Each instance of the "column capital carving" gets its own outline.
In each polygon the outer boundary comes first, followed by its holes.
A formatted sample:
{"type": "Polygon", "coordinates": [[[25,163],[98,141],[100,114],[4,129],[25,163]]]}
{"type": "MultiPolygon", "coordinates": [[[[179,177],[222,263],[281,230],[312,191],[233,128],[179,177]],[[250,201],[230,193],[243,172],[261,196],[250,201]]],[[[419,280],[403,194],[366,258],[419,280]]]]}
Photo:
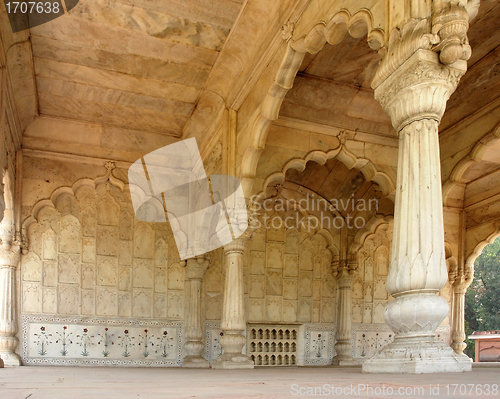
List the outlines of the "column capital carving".
{"type": "Polygon", "coordinates": [[[466,292],[473,280],[472,278],[469,278],[463,275],[458,275],[460,276],[455,277],[454,281],[452,285],[454,293],[459,294],[465,295],[466,292]]]}
{"type": "Polygon", "coordinates": [[[446,66],[440,63],[438,54],[432,51],[419,49],[375,89],[375,97],[390,116],[393,126],[398,132],[411,122],[422,119],[434,119],[439,123],[446,107],[447,100],[455,90],[461,77],[465,74],[467,68],[466,61],[460,60],[452,65],[446,66]]]}
{"type": "Polygon", "coordinates": [[[238,252],[243,253],[248,243],[258,226],[258,222],[253,220],[250,217],[248,221],[248,226],[244,233],[242,234],[236,239],[225,245],[224,246],[224,253],[227,254],[231,252],[238,252]]]}
{"type": "Polygon", "coordinates": [[[13,244],[14,245],[4,246],[0,247],[0,268],[7,268],[16,269],[20,262],[21,251],[19,245],[13,244]]]}
{"type": "Polygon", "coordinates": [[[401,29],[393,29],[385,46],[378,51],[381,56],[381,62],[372,83],[372,88],[375,89],[391,75],[419,49],[431,50],[437,54],[440,62],[445,65],[450,65],[460,60],[468,60],[471,55],[471,50],[467,36],[469,25],[469,20],[477,15],[477,0],[467,2],[444,0],[433,4],[432,16],[425,18],[413,18],[407,21],[401,29]]]}
{"type": "Polygon", "coordinates": [[[185,266],[186,268],[186,278],[189,280],[202,280],[205,273],[209,265],[209,261],[208,257],[202,255],[187,259],[185,266]]]}
{"type": "MultiPolygon", "coordinates": [[[[358,266],[357,260],[353,259],[347,260],[342,260],[335,262],[336,268],[334,272],[335,277],[336,275],[338,287],[341,289],[350,289],[354,280],[358,274],[357,270],[358,266]]],[[[332,267],[335,268],[334,264],[332,262],[332,267]]]]}

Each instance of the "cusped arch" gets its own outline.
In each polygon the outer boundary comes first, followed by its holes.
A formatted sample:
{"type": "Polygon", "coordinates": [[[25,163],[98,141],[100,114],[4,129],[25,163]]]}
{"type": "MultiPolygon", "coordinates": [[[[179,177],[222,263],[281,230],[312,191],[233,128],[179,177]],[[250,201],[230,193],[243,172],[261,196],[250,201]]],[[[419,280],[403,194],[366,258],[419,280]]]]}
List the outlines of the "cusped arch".
{"type": "Polygon", "coordinates": [[[365,179],[376,183],[380,186],[384,195],[394,201],[395,191],[395,184],[391,178],[386,174],[378,170],[371,160],[359,158],[354,154],[350,152],[341,144],[338,148],[327,152],[319,151],[312,151],[303,158],[296,158],[289,161],[285,164],[281,171],[270,174],[265,180],[259,193],[255,198],[255,201],[260,201],[264,199],[266,194],[266,188],[270,185],[282,184],[285,180],[286,172],[292,168],[300,172],[304,171],[308,162],[313,161],[323,166],[329,159],[336,158],[344,164],[349,169],[359,169],[363,174],[365,179]]]}
{"type": "Polygon", "coordinates": [[[465,184],[462,181],[463,177],[467,170],[477,163],[482,161],[484,155],[488,148],[500,139],[500,123],[495,128],[486,134],[477,142],[469,153],[456,164],[452,171],[448,180],[443,185],[443,202],[444,206],[449,206],[450,195],[457,186],[465,184]]]}
{"type": "Polygon", "coordinates": [[[481,241],[475,246],[473,251],[467,258],[465,264],[465,273],[464,273],[466,281],[472,282],[474,275],[474,266],[475,260],[479,257],[486,246],[493,243],[496,239],[500,237],[500,224],[498,224],[488,237],[481,241]]]}
{"type": "Polygon", "coordinates": [[[355,237],[353,242],[349,247],[348,252],[349,258],[353,258],[357,256],[358,253],[365,243],[368,237],[376,233],[381,226],[388,225],[393,222],[393,216],[388,216],[384,217],[379,215],[375,215],[367,222],[364,228],[359,230],[355,237]]]}
{"type": "MultiPolygon", "coordinates": [[[[112,175],[112,168],[108,168],[106,175],[98,177],[93,180],[85,178],[77,181],[72,186],[65,186],[55,189],[48,199],[43,199],[37,202],[32,208],[31,215],[24,220],[22,227],[23,232],[27,232],[29,227],[30,226],[38,221],[38,216],[41,210],[48,207],[51,208],[56,209],[57,199],[63,195],[71,195],[74,199],[78,191],[78,190],[85,187],[89,187],[95,190],[98,185],[108,183],[116,187],[122,192],[130,189],[132,185],[124,183],[124,182],[112,175]]],[[[173,232],[175,234],[181,229],[179,224],[173,214],[168,213],[166,217],[170,216],[170,225],[173,232]]],[[[148,203],[154,208],[157,213],[164,213],[163,204],[155,198],[148,203]]],[[[140,187],[133,185],[135,192],[142,192],[143,198],[147,197],[140,187]]],[[[179,236],[182,236],[182,232],[178,232],[179,236]]]]}
{"type": "Polygon", "coordinates": [[[326,43],[336,45],[342,41],[347,32],[355,38],[360,38],[366,35],[370,48],[378,50],[385,45],[385,35],[383,30],[374,27],[373,16],[369,10],[362,9],[352,14],[347,10],[343,9],[332,16],[328,22],[320,21],[310,29],[308,33],[302,37],[293,39],[293,24],[289,23],[283,27],[284,38],[289,42],[286,52],[274,80],[270,86],[266,96],[250,128],[250,139],[242,157],[240,173],[243,188],[245,193],[250,193],[256,176],[258,161],[265,146],[267,136],[271,122],[278,118],[282,102],[288,91],[292,88],[295,77],[306,53],[314,54],[320,51],[326,43]]]}

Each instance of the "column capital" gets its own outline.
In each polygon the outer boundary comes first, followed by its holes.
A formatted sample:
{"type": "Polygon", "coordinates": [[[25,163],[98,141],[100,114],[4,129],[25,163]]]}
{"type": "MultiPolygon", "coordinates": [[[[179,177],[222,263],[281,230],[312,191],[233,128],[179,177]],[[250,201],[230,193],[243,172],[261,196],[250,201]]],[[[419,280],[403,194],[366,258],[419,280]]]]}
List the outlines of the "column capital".
{"type": "Polygon", "coordinates": [[[8,268],[15,269],[19,266],[21,253],[20,246],[14,244],[9,246],[2,245],[0,248],[0,268],[8,268]]]}
{"type": "Polygon", "coordinates": [[[205,273],[209,265],[209,259],[204,255],[202,255],[187,259],[185,266],[186,268],[186,278],[189,280],[202,280],[205,273]]]}
{"type": "Polygon", "coordinates": [[[253,234],[257,228],[258,224],[254,220],[249,219],[247,228],[244,233],[234,240],[224,246],[224,253],[227,254],[231,252],[236,252],[243,253],[247,244],[251,238],[253,234]]]}
{"type": "Polygon", "coordinates": [[[461,77],[465,74],[467,67],[466,61],[462,60],[457,61],[453,64],[447,66],[440,63],[438,54],[432,51],[420,49],[411,56],[389,76],[375,88],[374,96],[390,116],[394,128],[399,132],[411,122],[422,119],[434,119],[439,123],[446,107],[446,103],[450,96],[455,90],[461,77]]]}
{"type": "Polygon", "coordinates": [[[452,285],[454,293],[459,294],[465,295],[466,292],[473,280],[472,278],[467,278],[467,277],[463,275],[458,275],[460,276],[455,277],[454,281],[452,285]]]}
{"type": "Polygon", "coordinates": [[[350,289],[354,280],[358,274],[357,270],[358,266],[357,260],[353,259],[345,259],[338,261],[332,262],[333,273],[337,280],[338,288],[341,289],[350,289]]]}

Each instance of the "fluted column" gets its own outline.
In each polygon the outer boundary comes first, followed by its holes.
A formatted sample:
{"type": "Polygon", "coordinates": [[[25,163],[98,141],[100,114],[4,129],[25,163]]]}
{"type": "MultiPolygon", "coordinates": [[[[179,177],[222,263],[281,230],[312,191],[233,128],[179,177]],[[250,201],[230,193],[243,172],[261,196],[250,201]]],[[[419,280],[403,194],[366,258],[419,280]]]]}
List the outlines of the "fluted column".
{"type": "Polygon", "coordinates": [[[17,326],[16,285],[15,273],[20,261],[20,249],[18,245],[11,245],[4,243],[0,249],[0,356],[5,366],[21,366],[21,359],[15,352],[18,344],[18,340],[16,334],[18,330],[17,326]]]}
{"type": "Polygon", "coordinates": [[[467,345],[464,341],[466,337],[465,328],[465,294],[473,279],[468,279],[462,276],[456,278],[452,287],[453,289],[452,321],[451,332],[451,346],[457,355],[466,356],[463,351],[464,351],[467,345]]]}
{"type": "Polygon", "coordinates": [[[252,233],[250,227],[241,237],[224,246],[225,264],[226,269],[224,290],[223,309],[221,327],[223,335],[219,340],[224,352],[212,364],[212,368],[221,369],[250,369],[254,367],[254,363],[242,352],[246,340],[243,334],[246,328],[244,305],[243,257],[245,247],[252,233]]]}
{"type": "Polygon", "coordinates": [[[460,60],[449,66],[441,64],[437,53],[422,49],[417,51],[391,73],[375,90],[375,97],[388,113],[399,136],[399,147],[396,196],[391,263],[386,285],[387,291],[396,299],[387,305],[384,316],[385,321],[395,333],[394,342],[388,345],[372,358],[363,363],[363,372],[421,373],[463,371],[471,368],[470,362],[456,355],[454,351],[435,337],[435,330],[448,314],[449,308],[446,299],[437,295],[448,279],[445,258],[443,213],[438,132],[438,126],[446,106],[446,102],[466,70],[466,61],[460,60]]]}
{"type": "Polygon", "coordinates": [[[337,286],[339,290],[338,305],[338,317],[336,338],[335,349],[336,355],[332,360],[332,365],[353,365],[358,364],[351,355],[351,320],[352,316],[351,289],[357,273],[357,265],[353,262],[346,263],[345,260],[339,269],[337,276],[337,286]]]}
{"type": "Polygon", "coordinates": [[[201,316],[201,283],[210,261],[203,256],[199,256],[187,260],[186,265],[186,279],[189,285],[189,306],[186,318],[186,336],[187,340],[184,346],[186,355],[183,361],[183,367],[194,368],[208,368],[209,364],[201,355],[204,346],[203,339],[203,332],[201,316]]]}

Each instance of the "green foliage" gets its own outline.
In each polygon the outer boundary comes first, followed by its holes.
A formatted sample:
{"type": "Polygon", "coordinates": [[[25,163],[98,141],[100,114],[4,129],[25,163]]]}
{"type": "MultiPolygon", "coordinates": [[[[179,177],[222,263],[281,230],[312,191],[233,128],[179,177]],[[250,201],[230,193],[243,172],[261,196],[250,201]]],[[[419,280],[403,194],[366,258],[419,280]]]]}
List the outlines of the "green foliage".
{"type": "MultiPolygon", "coordinates": [[[[465,296],[465,319],[466,335],[468,336],[475,331],[483,331],[500,330],[500,237],[495,242],[485,247],[481,255],[476,259],[474,269],[474,279],[465,296]]],[[[474,353],[474,341],[466,339],[467,346],[466,353],[472,357],[474,353]]]]}

